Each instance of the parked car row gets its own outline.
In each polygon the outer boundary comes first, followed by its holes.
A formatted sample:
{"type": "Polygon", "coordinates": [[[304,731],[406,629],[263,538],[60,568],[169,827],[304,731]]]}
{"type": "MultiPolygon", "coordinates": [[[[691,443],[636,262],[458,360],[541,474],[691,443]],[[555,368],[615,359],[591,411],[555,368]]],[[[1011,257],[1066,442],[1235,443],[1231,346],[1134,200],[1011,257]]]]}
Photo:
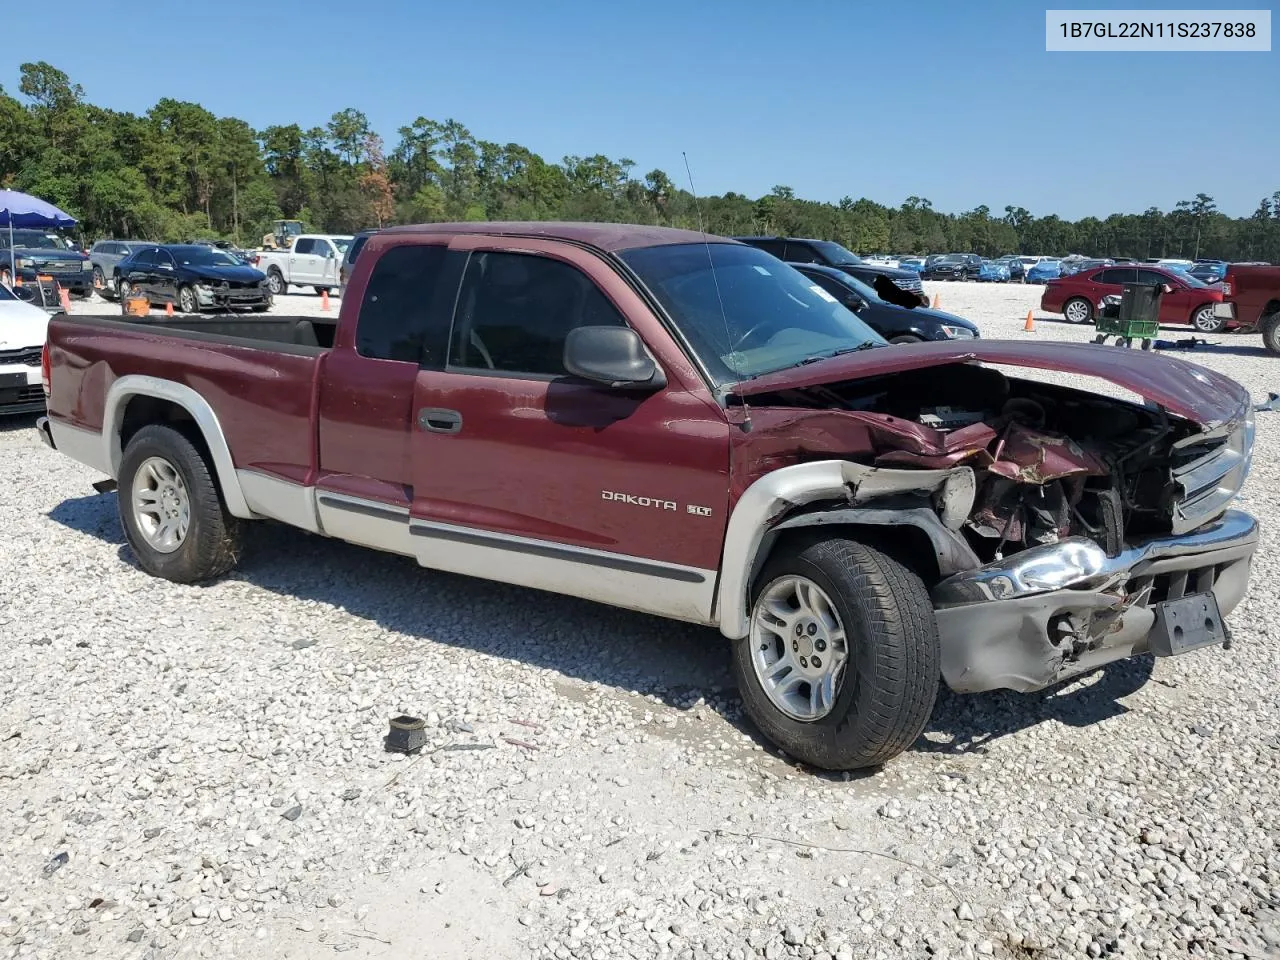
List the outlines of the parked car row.
{"type": "Polygon", "coordinates": [[[1138,283],[1156,285],[1162,290],[1159,318],[1161,324],[1190,325],[1205,333],[1217,332],[1233,325],[1230,310],[1223,307],[1223,288],[1219,285],[1209,285],[1182,271],[1164,266],[1111,264],[1083,269],[1069,275],[1047,279],[1041,301],[1041,309],[1046,312],[1062,314],[1069,322],[1079,324],[1094,322],[1102,299],[1109,295],[1121,295],[1125,284],[1138,283]]]}

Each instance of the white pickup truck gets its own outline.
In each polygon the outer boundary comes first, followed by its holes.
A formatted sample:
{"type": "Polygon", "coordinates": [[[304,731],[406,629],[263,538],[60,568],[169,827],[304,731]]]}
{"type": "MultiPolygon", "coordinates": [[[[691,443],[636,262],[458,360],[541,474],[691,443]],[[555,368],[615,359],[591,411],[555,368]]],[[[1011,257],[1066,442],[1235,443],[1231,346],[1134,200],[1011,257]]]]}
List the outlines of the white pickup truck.
{"type": "Polygon", "coordinates": [[[264,250],[255,254],[254,265],[266,274],[268,285],[273,296],[285,294],[290,284],[314,287],[318,293],[339,287],[339,270],[347,249],[352,241],[352,236],[304,234],[294,237],[289,249],[276,251],[264,250]]]}

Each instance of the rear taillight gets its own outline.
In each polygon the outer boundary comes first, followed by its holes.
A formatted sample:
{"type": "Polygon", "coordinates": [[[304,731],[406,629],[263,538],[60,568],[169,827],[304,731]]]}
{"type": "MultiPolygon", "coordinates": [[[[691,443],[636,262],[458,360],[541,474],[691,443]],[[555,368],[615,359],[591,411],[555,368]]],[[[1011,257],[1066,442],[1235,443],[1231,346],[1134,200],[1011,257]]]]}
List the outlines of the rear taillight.
{"type": "Polygon", "coordinates": [[[49,347],[47,341],[42,349],[41,366],[41,379],[43,391],[46,399],[50,397],[51,393],[51,369],[49,347]]]}
{"type": "Polygon", "coordinates": [[[1232,295],[1232,285],[1230,281],[1224,280],[1221,288],[1224,298],[1232,295]]]}

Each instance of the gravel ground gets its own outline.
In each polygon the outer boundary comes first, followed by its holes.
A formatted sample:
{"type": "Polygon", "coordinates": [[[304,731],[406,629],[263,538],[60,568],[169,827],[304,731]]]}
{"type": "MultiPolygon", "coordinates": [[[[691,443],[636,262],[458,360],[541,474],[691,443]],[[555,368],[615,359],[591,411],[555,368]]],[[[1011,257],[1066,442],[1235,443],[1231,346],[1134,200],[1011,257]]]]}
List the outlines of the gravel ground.
{"type": "MultiPolygon", "coordinates": [[[[1280,948],[1280,852],[1277,848],[1280,653],[1276,505],[1280,417],[1260,413],[1255,464],[1243,501],[1267,522],[1250,595],[1232,617],[1235,649],[1124,663],[1043,695],[942,696],[926,733],[911,751],[872,776],[826,776],[793,767],[766,749],[742,722],[718,634],[571,600],[418,569],[412,562],[270,525],[255,529],[243,568],[215,585],[185,588],[141,574],[123,543],[114,494],[95,495],[90,471],[41,447],[27,418],[0,425],[0,517],[8,547],[0,562],[0,956],[366,958],[711,958],[1275,956],[1280,948]],[[402,711],[428,718],[429,751],[409,761],[382,751],[387,718],[402,711]]],[[[1031,335],[1021,331],[1037,287],[934,284],[943,308],[974,318],[989,336],[1083,341],[1092,331],[1041,318],[1031,335]]],[[[1280,360],[1263,353],[1256,337],[1222,336],[1187,357],[1235,376],[1260,399],[1280,384],[1280,360]]],[[[281,312],[318,312],[317,296],[280,298],[281,312]]]]}

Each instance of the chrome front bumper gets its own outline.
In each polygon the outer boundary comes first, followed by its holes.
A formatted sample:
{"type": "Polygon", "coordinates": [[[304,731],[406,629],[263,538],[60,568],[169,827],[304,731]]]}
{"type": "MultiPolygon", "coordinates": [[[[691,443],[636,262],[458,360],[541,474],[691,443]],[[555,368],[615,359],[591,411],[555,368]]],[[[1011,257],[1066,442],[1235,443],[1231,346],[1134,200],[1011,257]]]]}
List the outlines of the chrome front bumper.
{"type": "Polygon", "coordinates": [[[1074,538],[1020,552],[1007,560],[956,574],[942,581],[932,591],[941,644],[942,674],[949,687],[961,693],[1005,688],[1025,692],[1037,690],[1115,660],[1147,652],[1155,615],[1152,600],[1175,600],[1191,593],[1213,592],[1222,616],[1236,607],[1246,593],[1250,565],[1259,538],[1257,521],[1247,513],[1231,510],[1217,520],[1189,533],[1152,539],[1132,545],[1113,558],[1087,538],[1074,538]]]}

